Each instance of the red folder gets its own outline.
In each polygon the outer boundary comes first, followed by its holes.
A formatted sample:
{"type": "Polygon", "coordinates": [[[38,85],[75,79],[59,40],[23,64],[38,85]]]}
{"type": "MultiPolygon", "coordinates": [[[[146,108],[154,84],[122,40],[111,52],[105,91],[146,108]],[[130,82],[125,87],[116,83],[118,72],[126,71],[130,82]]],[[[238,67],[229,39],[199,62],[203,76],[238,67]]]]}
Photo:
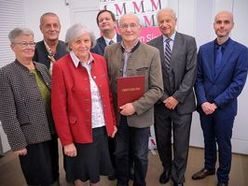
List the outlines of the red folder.
{"type": "Polygon", "coordinates": [[[118,107],[119,107],[127,103],[131,103],[136,100],[140,98],[144,94],[145,78],[144,76],[130,76],[128,77],[118,77],[117,80],[117,97],[118,107]]]}

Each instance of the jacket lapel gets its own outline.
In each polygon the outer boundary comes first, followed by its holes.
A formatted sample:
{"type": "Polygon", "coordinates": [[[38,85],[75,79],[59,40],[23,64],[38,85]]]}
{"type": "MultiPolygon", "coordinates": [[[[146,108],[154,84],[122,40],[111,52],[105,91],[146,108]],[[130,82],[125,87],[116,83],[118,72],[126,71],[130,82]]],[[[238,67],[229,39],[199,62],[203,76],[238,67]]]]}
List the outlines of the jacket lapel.
{"type": "Polygon", "coordinates": [[[163,36],[161,35],[158,39],[156,45],[159,50],[160,54],[161,64],[163,69],[166,69],[165,62],[164,51],[163,36]]]}
{"type": "Polygon", "coordinates": [[[106,43],[103,37],[100,37],[99,40],[99,45],[102,51],[104,52],[105,46],[106,48],[106,43]]]}

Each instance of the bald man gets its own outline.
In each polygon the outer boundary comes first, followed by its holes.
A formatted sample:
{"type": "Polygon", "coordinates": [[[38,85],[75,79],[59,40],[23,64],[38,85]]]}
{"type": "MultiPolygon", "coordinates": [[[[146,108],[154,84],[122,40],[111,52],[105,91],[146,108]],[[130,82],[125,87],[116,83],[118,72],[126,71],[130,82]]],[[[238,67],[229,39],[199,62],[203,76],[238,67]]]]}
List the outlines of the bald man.
{"type": "Polygon", "coordinates": [[[198,110],[204,137],[205,153],[205,160],[203,169],[193,175],[191,179],[202,179],[207,176],[215,174],[217,157],[217,149],[216,145],[218,145],[219,157],[219,166],[217,170],[217,175],[218,181],[217,186],[228,186],[229,174],[231,166],[232,154],[231,139],[234,120],[237,113],[237,98],[240,94],[245,84],[248,66],[248,49],[243,45],[233,40],[229,36],[234,25],[232,12],[222,11],[215,16],[213,27],[217,37],[215,40],[201,46],[198,55],[198,69],[195,89],[198,102],[198,110]]]}

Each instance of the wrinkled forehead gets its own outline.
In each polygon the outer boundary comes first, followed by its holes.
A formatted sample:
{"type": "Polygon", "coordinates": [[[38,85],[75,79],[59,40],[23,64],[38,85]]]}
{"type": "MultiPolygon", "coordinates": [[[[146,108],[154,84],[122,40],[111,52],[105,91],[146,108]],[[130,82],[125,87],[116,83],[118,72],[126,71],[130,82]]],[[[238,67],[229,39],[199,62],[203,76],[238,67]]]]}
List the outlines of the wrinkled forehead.
{"type": "Polygon", "coordinates": [[[55,23],[60,24],[59,18],[56,16],[50,15],[46,15],[48,16],[44,16],[41,22],[42,25],[46,24],[50,24],[53,23],[51,24],[55,23]]]}

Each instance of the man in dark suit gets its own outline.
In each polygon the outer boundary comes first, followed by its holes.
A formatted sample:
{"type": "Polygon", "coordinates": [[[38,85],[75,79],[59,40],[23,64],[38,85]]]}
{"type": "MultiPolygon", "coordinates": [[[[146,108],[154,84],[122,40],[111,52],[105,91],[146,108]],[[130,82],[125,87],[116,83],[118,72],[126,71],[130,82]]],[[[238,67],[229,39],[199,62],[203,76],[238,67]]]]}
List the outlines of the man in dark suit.
{"type": "Polygon", "coordinates": [[[183,185],[184,179],[184,175],[186,168],[188,153],[190,132],[190,128],[192,119],[192,113],[195,109],[195,101],[193,89],[193,86],[195,82],[196,74],[196,53],[197,49],[195,40],[193,37],[180,33],[175,30],[177,20],[175,13],[172,9],[167,8],[159,11],[157,15],[157,19],[160,31],[163,34],[149,42],[149,44],[159,49],[162,67],[164,90],[163,96],[161,98],[155,105],[155,129],[158,151],[164,169],[159,180],[161,184],[167,183],[171,177],[175,186],[183,185]],[[174,159],[172,156],[171,142],[172,130],[173,132],[173,151],[174,159]]]}
{"type": "Polygon", "coordinates": [[[52,71],[52,65],[55,61],[64,56],[67,52],[65,43],[63,41],[59,40],[59,35],[61,27],[61,26],[59,18],[56,14],[51,12],[47,12],[42,15],[40,19],[40,29],[43,35],[44,39],[36,44],[35,51],[35,56],[34,54],[33,60],[41,63],[45,65],[46,65],[50,72],[52,71]]]}
{"type": "Polygon", "coordinates": [[[101,10],[97,15],[96,19],[97,23],[98,26],[102,35],[102,36],[98,38],[95,46],[91,51],[91,52],[96,53],[103,56],[104,54],[105,47],[113,43],[116,43],[121,41],[121,37],[116,31],[116,21],[115,16],[111,11],[107,10],[101,10]]]}
{"type": "Polygon", "coordinates": [[[192,179],[201,179],[206,177],[206,176],[215,174],[215,168],[217,157],[216,141],[218,145],[219,157],[219,167],[217,170],[218,186],[228,186],[229,174],[231,166],[232,153],[231,144],[232,130],[235,117],[237,113],[237,99],[243,88],[246,80],[248,65],[248,51],[246,47],[237,42],[232,40],[229,35],[234,25],[232,13],[225,11],[216,14],[214,25],[214,29],[217,36],[215,40],[208,43],[200,47],[198,55],[198,72],[195,87],[198,104],[198,110],[200,115],[201,125],[204,137],[205,153],[205,159],[204,168],[192,176],[192,179]]]}

